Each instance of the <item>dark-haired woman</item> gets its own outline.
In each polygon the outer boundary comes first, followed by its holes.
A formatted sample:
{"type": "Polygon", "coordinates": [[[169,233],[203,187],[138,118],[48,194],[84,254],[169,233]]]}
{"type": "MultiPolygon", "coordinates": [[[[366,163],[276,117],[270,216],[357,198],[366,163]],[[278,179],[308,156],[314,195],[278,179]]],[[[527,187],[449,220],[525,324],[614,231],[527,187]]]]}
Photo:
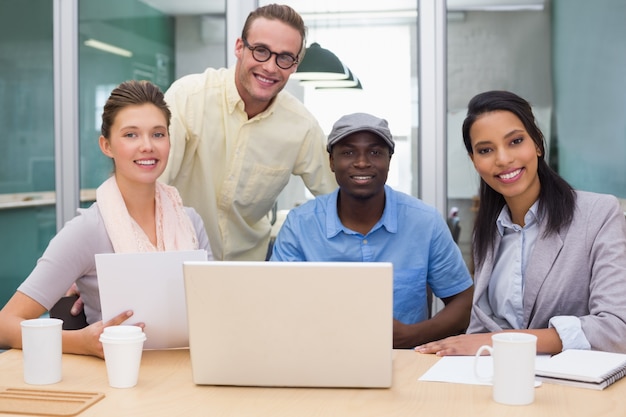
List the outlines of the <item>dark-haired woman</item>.
{"type": "Polygon", "coordinates": [[[480,203],[473,234],[473,254],[476,267],[474,297],[470,324],[466,334],[415,347],[419,352],[443,355],[473,355],[482,344],[491,344],[491,333],[506,331],[520,331],[537,335],[537,352],[554,353],[571,348],[626,352],[626,219],[617,199],[613,196],[575,190],[546,164],[544,138],[535,121],[530,104],[519,96],[507,91],[490,91],[475,96],[470,102],[467,116],[463,125],[463,136],[466,149],[480,177],[480,203]]]}

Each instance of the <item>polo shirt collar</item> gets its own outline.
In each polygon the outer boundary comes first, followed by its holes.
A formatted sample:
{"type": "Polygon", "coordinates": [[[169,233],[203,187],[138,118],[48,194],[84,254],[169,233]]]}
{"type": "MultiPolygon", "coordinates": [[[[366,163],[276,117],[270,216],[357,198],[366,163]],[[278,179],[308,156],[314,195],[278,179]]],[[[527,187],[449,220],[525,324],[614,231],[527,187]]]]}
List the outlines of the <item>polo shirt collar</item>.
{"type": "MultiPolygon", "coordinates": [[[[385,207],[382,216],[368,234],[373,232],[383,227],[390,233],[397,233],[398,227],[397,196],[391,187],[385,184],[385,207]]],[[[326,237],[330,239],[342,232],[349,234],[357,233],[345,227],[338,216],[337,206],[337,202],[340,188],[339,187],[331,193],[326,201],[325,214],[326,212],[326,237]]]]}

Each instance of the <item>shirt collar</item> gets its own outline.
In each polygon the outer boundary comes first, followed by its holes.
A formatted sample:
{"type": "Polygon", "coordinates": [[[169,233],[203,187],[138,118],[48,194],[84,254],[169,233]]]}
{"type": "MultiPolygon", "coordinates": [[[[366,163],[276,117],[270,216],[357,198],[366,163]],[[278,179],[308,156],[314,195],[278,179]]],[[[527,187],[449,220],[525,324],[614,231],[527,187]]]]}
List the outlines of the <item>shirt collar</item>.
{"type": "MultiPolygon", "coordinates": [[[[390,233],[397,233],[398,229],[397,197],[393,190],[387,185],[385,185],[385,207],[381,218],[374,226],[368,234],[369,234],[383,227],[390,233]]],[[[342,232],[349,234],[357,233],[345,227],[338,216],[337,205],[337,201],[340,187],[338,187],[330,195],[326,202],[326,237],[330,239],[342,232]]]]}
{"type": "MultiPolygon", "coordinates": [[[[499,215],[496,221],[497,228],[500,235],[503,236],[506,228],[518,230],[520,229],[520,225],[514,224],[511,218],[509,210],[507,205],[505,204],[501,210],[499,215]]],[[[540,216],[538,212],[539,199],[530,207],[524,218],[525,228],[532,226],[540,222],[540,216]]]]}
{"type": "MultiPolygon", "coordinates": [[[[235,68],[234,66],[228,69],[228,76],[225,84],[226,86],[226,100],[229,113],[232,114],[237,108],[240,112],[245,113],[245,104],[238,91],[235,82],[235,68]]],[[[253,119],[262,119],[272,114],[276,105],[278,94],[271,102],[267,109],[254,117],[253,119]]]]}

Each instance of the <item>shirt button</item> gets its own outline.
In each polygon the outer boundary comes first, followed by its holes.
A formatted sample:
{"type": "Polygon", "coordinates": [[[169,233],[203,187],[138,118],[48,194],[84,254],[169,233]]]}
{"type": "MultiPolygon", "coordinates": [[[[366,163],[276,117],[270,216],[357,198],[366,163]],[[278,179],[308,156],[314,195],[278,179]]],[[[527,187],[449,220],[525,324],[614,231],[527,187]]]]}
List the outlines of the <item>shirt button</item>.
{"type": "Polygon", "coordinates": [[[364,245],[368,244],[368,240],[366,239],[364,239],[363,242],[363,244],[366,244],[364,245]]]}

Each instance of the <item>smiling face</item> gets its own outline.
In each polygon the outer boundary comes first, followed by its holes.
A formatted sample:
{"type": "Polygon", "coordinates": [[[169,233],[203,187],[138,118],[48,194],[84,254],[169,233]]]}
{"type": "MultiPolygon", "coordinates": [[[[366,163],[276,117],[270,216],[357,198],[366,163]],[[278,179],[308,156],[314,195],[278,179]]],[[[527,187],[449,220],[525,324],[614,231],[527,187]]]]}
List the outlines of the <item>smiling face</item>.
{"type": "Polygon", "coordinates": [[[110,128],[110,138],[100,136],[99,143],[103,153],[114,160],[116,181],[121,188],[127,185],[146,184],[153,186],[166,167],[170,146],[166,117],[161,109],[150,103],[138,105],[129,105],[118,112],[110,128]]]}
{"type": "Polygon", "coordinates": [[[389,170],[391,156],[390,149],[386,142],[378,135],[368,131],[363,131],[350,134],[332,146],[330,157],[330,168],[335,174],[337,182],[341,189],[341,195],[360,200],[370,199],[376,196],[384,196],[384,186],[386,182],[389,170]]]}
{"type": "Polygon", "coordinates": [[[530,207],[538,198],[540,189],[538,173],[538,157],[542,154],[526,130],[520,119],[514,114],[508,111],[494,111],[479,115],[469,130],[473,152],[469,154],[475,168],[481,177],[492,189],[503,195],[509,207],[514,206],[530,207]]]}
{"type": "MultiPolygon", "coordinates": [[[[288,69],[282,69],[276,65],[276,55],[271,55],[270,59],[264,62],[259,62],[255,60],[250,49],[244,45],[243,41],[240,37],[236,42],[235,53],[237,58],[235,80],[238,92],[245,104],[245,109],[249,119],[267,108],[274,97],[283,89],[292,73],[296,71],[297,64],[288,69]]],[[[271,20],[264,18],[257,18],[251,23],[246,40],[251,47],[262,46],[276,53],[285,53],[297,57],[302,45],[302,39],[300,33],[294,28],[278,20],[271,20]]]]}

